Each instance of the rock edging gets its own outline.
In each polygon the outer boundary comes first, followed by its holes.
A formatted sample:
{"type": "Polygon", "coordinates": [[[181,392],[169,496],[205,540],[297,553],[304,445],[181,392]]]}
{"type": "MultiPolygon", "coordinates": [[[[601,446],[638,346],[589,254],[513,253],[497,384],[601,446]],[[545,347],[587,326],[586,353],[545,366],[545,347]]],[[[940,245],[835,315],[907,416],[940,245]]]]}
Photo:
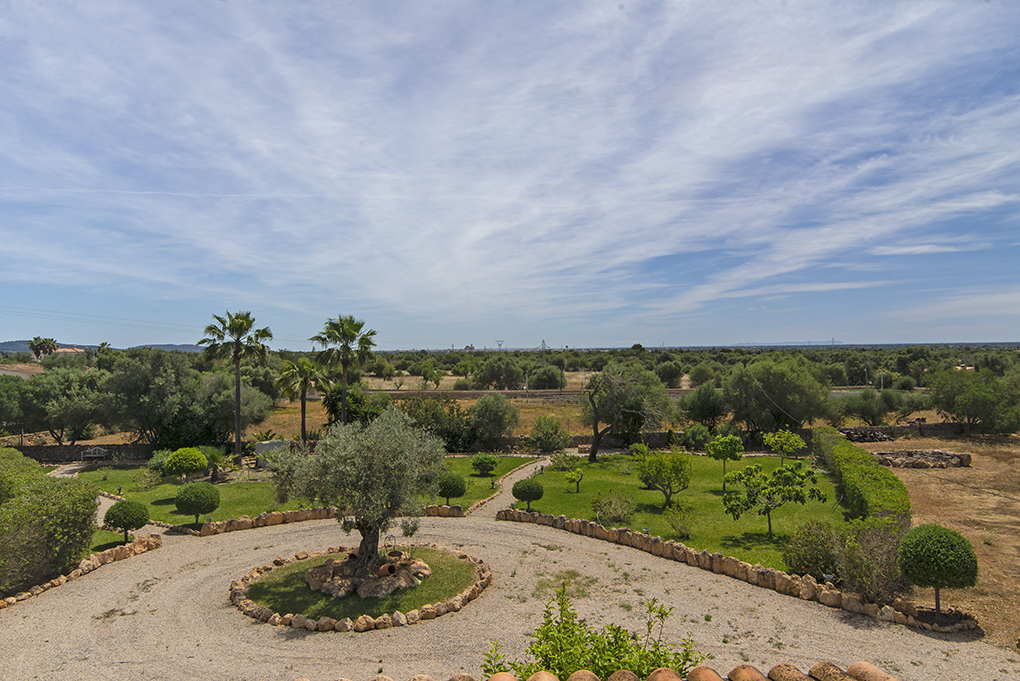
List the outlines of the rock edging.
{"type": "Polygon", "coordinates": [[[428,505],[423,508],[423,515],[431,517],[447,517],[462,518],[466,515],[463,509],[460,505],[428,505]]]}
{"type": "Polygon", "coordinates": [[[74,580],[104,565],[117,561],[123,560],[142,553],[162,547],[162,539],[160,535],[154,534],[142,537],[137,537],[130,543],[111,548],[101,552],[91,554],[86,558],[79,562],[78,567],[66,575],[61,575],[43,584],[33,586],[29,590],[17,593],[13,596],[0,600],[0,610],[38,595],[43,592],[74,580]]]}
{"type": "MultiPolygon", "coordinates": [[[[281,615],[248,599],[248,587],[277,567],[319,556],[346,552],[345,547],[329,547],[326,551],[300,552],[289,558],[277,557],[270,564],[254,567],[244,576],[231,582],[229,594],[230,600],[242,614],[273,626],[284,626],[311,631],[361,632],[415,625],[461,609],[468,603],[478,598],[491,583],[492,573],[483,561],[458,550],[450,551],[456,558],[472,562],[475,567],[475,582],[462,592],[442,603],[429,604],[405,614],[398,611],[375,618],[368,615],[361,615],[356,622],[347,617],[340,621],[324,616],[318,620],[312,620],[300,614],[281,615]]],[[[420,545],[441,548],[434,544],[420,545]]]]}
{"type": "Polygon", "coordinates": [[[699,551],[673,540],[662,541],[661,537],[632,531],[627,528],[606,528],[600,524],[585,519],[572,519],[509,508],[498,512],[495,519],[516,522],[527,522],[544,525],[597,539],[638,549],[647,553],[738,579],[750,584],[809,601],[814,600],[828,607],[865,615],[879,620],[937,632],[952,633],[977,628],[977,619],[967,613],[958,613],[963,619],[952,626],[941,626],[917,621],[917,609],[899,597],[891,606],[862,602],[856,595],[842,592],[829,582],[819,585],[811,575],[793,575],[757,564],[753,565],[718,552],[699,551]]]}

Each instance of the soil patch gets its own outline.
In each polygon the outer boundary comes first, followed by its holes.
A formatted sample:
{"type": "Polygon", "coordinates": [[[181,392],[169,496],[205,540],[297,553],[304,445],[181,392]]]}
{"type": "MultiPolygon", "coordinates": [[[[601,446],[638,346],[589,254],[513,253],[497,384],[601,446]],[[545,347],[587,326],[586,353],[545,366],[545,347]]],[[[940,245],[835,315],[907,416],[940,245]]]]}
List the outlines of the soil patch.
{"type": "MultiPolygon", "coordinates": [[[[914,524],[937,523],[961,532],[974,546],[979,562],[978,585],[971,589],[943,589],[941,595],[943,609],[953,606],[976,616],[989,641],[1015,651],[1020,637],[1020,620],[1009,604],[1016,602],[1016,595],[1020,590],[1020,438],[1014,437],[907,438],[891,442],[858,445],[873,452],[926,449],[943,449],[971,454],[972,459],[970,467],[938,469],[891,469],[908,487],[914,524]]],[[[912,601],[920,607],[934,608],[934,589],[913,589],[912,601]]]]}

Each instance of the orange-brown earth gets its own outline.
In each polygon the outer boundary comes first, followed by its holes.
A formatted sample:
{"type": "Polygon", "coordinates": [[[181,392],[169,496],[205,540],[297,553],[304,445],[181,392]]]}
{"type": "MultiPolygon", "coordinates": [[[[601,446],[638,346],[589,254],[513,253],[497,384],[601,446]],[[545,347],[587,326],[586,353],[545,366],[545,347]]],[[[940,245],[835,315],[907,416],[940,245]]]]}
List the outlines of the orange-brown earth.
{"type": "MultiPolygon", "coordinates": [[[[951,604],[976,616],[990,642],[1013,649],[1020,643],[1020,619],[1016,607],[1020,590],[1020,438],[1014,437],[905,438],[892,442],[861,444],[870,451],[939,450],[972,454],[971,467],[940,469],[918,469],[892,468],[908,487],[914,524],[937,523],[961,532],[973,545],[978,556],[979,570],[977,586],[969,589],[942,590],[941,598],[943,607],[951,604]]],[[[911,600],[920,605],[934,606],[934,590],[914,588],[911,600]]]]}

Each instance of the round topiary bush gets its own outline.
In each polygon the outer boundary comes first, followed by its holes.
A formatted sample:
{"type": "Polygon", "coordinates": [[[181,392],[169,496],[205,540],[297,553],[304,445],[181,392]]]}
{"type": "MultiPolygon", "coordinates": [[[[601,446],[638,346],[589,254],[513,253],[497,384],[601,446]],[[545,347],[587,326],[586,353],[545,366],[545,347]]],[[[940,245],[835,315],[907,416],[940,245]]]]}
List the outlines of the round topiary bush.
{"type": "Polygon", "coordinates": [[[439,496],[446,498],[446,504],[450,505],[450,499],[463,496],[467,490],[467,485],[465,480],[461,475],[451,472],[447,472],[440,476],[437,481],[437,490],[439,496]]]}
{"type": "Polygon", "coordinates": [[[971,543],[957,531],[934,524],[927,524],[913,528],[902,537],[897,556],[898,566],[903,576],[916,586],[935,588],[936,621],[941,617],[940,589],[973,587],[976,583],[979,563],[971,543]]]}
{"type": "Polygon", "coordinates": [[[220,506],[220,492],[212,483],[204,482],[188,483],[180,487],[176,495],[175,502],[176,509],[180,513],[195,516],[195,522],[197,525],[199,515],[213,512],[220,506]]]}
{"type": "Polygon", "coordinates": [[[139,529],[145,526],[149,520],[149,513],[146,505],[140,502],[127,500],[120,500],[108,509],[104,516],[104,525],[124,530],[124,543],[129,542],[129,531],[139,529]]]}
{"type": "Polygon", "coordinates": [[[531,512],[530,503],[541,499],[544,494],[544,489],[541,483],[537,480],[533,478],[528,478],[515,483],[512,488],[512,494],[517,500],[526,502],[527,506],[526,511],[531,512]]]}
{"type": "Polygon", "coordinates": [[[167,457],[163,469],[164,475],[175,475],[186,476],[187,474],[206,470],[208,462],[206,457],[198,448],[188,447],[176,450],[167,457]]]}

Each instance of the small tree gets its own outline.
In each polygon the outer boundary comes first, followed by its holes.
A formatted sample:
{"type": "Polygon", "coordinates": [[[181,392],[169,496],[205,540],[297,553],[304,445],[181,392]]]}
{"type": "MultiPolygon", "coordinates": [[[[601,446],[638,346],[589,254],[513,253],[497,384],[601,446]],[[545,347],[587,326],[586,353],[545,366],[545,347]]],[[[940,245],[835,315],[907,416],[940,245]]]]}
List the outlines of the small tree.
{"type": "Polygon", "coordinates": [[[933,587],[935,591],[936,623],[940,621],[941,610],[940,593],[941,588],[958,588],[973,587],[976,583],[978,571],[978,561],[971,543],[957,531],[934,524],[927,524],[913,528],[903,536],[898,550],[897,561],[902,575],[910,582],[921,587],[933,587]]]}
{"type": "Polygon", "coordinates": [[[724,497],[724,509],[737,521],[743,514],[755,508],[758,515],[765,515],[768,522],[768,536],[770,540],[774,538],[772,526],[771,513],[778,508],[790,502],[805,504],[809,498],[824,502],[827,498],[815,485],[817,479],[813,470],[801,470],[801,463],[791,466],[781,466],[768,475],[763,473],[761,465],[757,464],[748,465],[743,471],[734,471],[727,475],[727,480],[744,488],[741,492],[728,492],[724,497]],[[809,482],[813,485],[805,490],[809,482]]]}
{"type": "Polygon", "coordinates": [[[107,510],[104,516],[104,525],[124,530],[124,543],[129,542],[129,531],[140,529],[148,523],[149,517],[147,506],[141,502],[125,500],[117,502],[107,510]]]}
{"type": "Polygon", "coordinates": [[[639,473],[641,481],[648,487],[664,493],[664,509],[671,507],[673,495],[688,488],[690,483],[692,472],[692,465],[689,455],[674,448],[667,452],[655,451],[644,456],[639,463],[639,473]]]}
{"type": "Polygon", "coordinates": [[[529,445],[533,448],[545,453],[549,453],[562,449],[570,443],[570,437],[564,429],[560,421],[548,416],[538,416],[535,421],[529,439],[529,445]]]}
{"type": "Polygon", "coordinates": [[[486,449],[493,450],[502,449],[507,446],[520,419],[519,412],[510,400],[500,393],[492,393],[484,396],[468,410],[467,423],[471,444],[475,451],[486,449]]]}
{"type": "Polygon", "coordinates": [[[785,462],[785,458],[806,447],[804,440],[799,436],[787,430],[773,432],[764,434],[763,439],[764,443],[776,452],[780,453],[782,466],[785,462]]]}
{"type": "Polygon", "coordinates": [[[447,472],[440,476],[437,481],[437,492],[440,497],[445,497],[447,505],[450,505],[450,499],[463,496],[467,490],[467,485],[465,480],[461,475],[451,472],[447,472]]]}
{"type": "Polygon", "coordinates": [[[724,436],[718,436],[712,441],[706,444],[706,453],[715,460],[721,460],[723,467],[723,483],[722,492],[726,493],[726,464],[727,460],[739,460],[743,457],[744,447],[741,439],[734,435],[728,435],[724,436]]]}
{"type": "Polygon", "coordinates": [[[499,463],[498,457],[493,454],[484,452],[480,452],[472,457],[471,466],[480,476],[486,477],[490,476],[497,467],[499,463]]]}
{"type": "Polygon", "coordinates": [[[199,515],[213,512],[220,506],[220,494],[218,488],[208,482],[196,482],[184,485],[178,489],[175,500],[175,505],[178,512],[183,514],[195,516],[195,524],[199,523],[199,515]]]}
{"type": "Polygon", "coordinates": [[[167,458],[163,468],[164,475],[178,475],[184,478],[190,473],[198,472],[206,470],[208,463],[206,456],[197,448],[189,447],[185,447],[177,450],[171,453],[167,458]]]}
{"type": "Polygon", "coordinates": [[[584,476],[583,472],[578,468],[573,468],[565,473],[564,480],[569,484],[575,484],[575,493],[580,493],[580,484],[584,476]]]}
{"type": "Polygon", "coordinates": [[[515,498],[520,501],[525,501],[527,504],[527,511],[531,512],[530,503],[541,499],[544,494],[544,489],[541,483],[533,478],[529,478],[519,481],[514,484],[512,488],[512,493],[515,498]]]}

